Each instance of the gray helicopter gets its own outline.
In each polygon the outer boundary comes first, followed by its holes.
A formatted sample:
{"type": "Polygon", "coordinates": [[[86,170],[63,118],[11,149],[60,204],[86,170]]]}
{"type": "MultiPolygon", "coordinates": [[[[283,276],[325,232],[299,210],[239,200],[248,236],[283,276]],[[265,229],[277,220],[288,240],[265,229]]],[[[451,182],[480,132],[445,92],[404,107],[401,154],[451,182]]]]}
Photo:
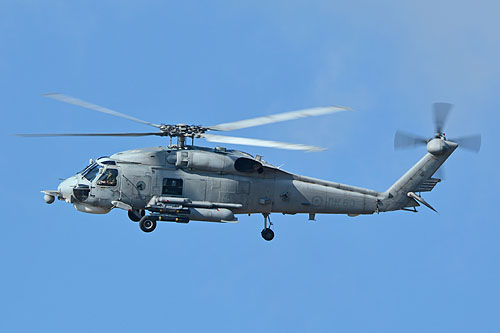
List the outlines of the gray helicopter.
{"type": "Polygon", "coordinates": [[[209,134],[210,131],[228,131],[312,116],[318,116],[343,111],[350,111],[345,107],[335,106],[321,107],[283,113],[211,126],[153,124],[79,99],[59,94],[45,94],[50,98],[155,127],[156,132],[138,133],[76,133],[54,134],[17,134],[26,137],[75,136],[120,136],[124,137],[159,136],[170,138],[170,145],[157,147],[128,150],[94,160],[80,172],[59,184],[57,190],[44,190],[44,201],[50,205],[57,198],[73,205],[78,210],[85,213],[104,214],[115,208],[126,210],[130,219],[139,223],[140,230],[152,233],[159,221],[186,223],[193,221],[237,223],[236,214],[263,214],[264,226],[261,235],[268,242],[275,237],[269,217],[271,213],[294,214],[309,214],[309,220],[314,220],[316,214],[345,214],[352,217],[360,215],[400,210],[417,212],[416,208],[422,204],[435,211],[433,207],[421,197],[421,192],[431,191],[441,179],[432,177],[459,145],[473,151],[479,151],[481,140],[479,134],[454,140],[448,140],[443,132],[444,123],[453,105],[445,103],[434,103],[435,136],[429,139],[398,131],[395,137],[395,148],[400,148],[427,145],[427,153],[397,181],[384,192],[377,191],[293,174],[266,162],[259,155],[253,156],[245,152],[218,147],[212,148],[194,146],[194,139],[203,138],[211,142],[268,147],[293,150],[320,151],[324,148],[300,144],[209,134]],[[186,144],[186,138],[192,138],[192,144],[186,144]],[[172,138],[177,138],[177,143],[172,145],[172,138]]]}

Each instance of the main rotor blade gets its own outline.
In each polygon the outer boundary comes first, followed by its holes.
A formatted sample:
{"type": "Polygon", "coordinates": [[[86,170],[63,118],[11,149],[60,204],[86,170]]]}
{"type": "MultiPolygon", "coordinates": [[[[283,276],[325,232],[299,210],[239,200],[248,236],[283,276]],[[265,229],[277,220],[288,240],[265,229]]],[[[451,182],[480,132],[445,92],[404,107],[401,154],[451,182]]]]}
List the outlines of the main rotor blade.
{"type": "Polygon", "coordinates": [[[441,103],[434,103],[433,106],[434,114],[434,118],[436,133],[442,133],[447,118],[450,111],[453,106],[452,104],[439,102],[441,103]]]}
{"type": "Polygon", "coordinates": [[[129,137],[151,136],[154,135],[159,136],[163,136],[163,132],[158,132],[154,133],[47,133],[25,134],[15,134],[16,136],[25,137],[67,137],[72,136],[77,137],[106,136],[129,137]]]}
{"type": "Polygon", "coordinates": [[[424,138],[417,136],[413,134],[401,131],[398,130],[395,135],[394,142],[394,148],[397,149],[411,148],[415,147],[419,145],[426,145],[428,140],[424,138]]]}
{"type": "Polygon", "coordinates": [[[57,93],[48,93],[43,96],[50,98],[63,102],[71,104],[96,111],[103,113],[130,120],[158,128],[162,127],[160,125],[151,123],[131,116],[126,115],[110,109],[97,105],[88,102],[72,97],[57,93]]]}
{"type": "Polygon", "coordinates": [[[326,148],[301,144],[297,144],[266,140],[238,137],[226,136],[207,134],[203,134],[199,137],[205,138],[207,141],[212,142],[226,143],[233,144],[266,147],[293,150],[301,150],[315,152],[325,150],[326,148]]]}
{"type": "Polygon", "coordinates": [[[468,136],[455,139],[450,139],[450,141],[456,142],[459,146],[465,149],[475,152],[479,152],[481,145],[481,135],[470,135],[472,136],[468,136]]]}
{"type": "Polygon", "coordinates": [[[260,117],[244,120],[220,124],[208,127],[208,128],[212,130],[223,131],[228,131],[257,126],[279,122],[296,119],[313,116],[317,116],[343,111],[350,111],[351,109],[346,107],[338,106],[328,106],[324,107],[319,107],[288,112],[276,114],[260,117]]]}

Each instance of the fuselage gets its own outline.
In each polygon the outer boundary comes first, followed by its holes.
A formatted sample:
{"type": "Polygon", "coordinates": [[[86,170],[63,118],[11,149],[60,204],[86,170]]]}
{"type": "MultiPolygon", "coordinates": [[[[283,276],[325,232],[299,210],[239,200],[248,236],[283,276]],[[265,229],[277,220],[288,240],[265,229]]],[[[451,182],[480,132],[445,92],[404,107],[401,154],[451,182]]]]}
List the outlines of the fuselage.
{"type": "Polygon", "coordinates": [[[114,154],[108,158],[100,158],[76,175],[65,180],[58,188],[59,198],[73,204],[77,210],[89,213],[106,213],[116,207],[129,207],[140,210],[146,208],[153,198],[164,197],[187,198],[193,201],[217,203],[234,204],[236,208],[230,209],[236,214],[267,213],[279,212],[286,214],[308,213],[345,214],[371,214],[378,211],[378,206],[382,193],[370,190],[292,174],[243,152],[218,148],[189,147],[181,149],[162,147],[153,147],[126,151],[114,154]]]}

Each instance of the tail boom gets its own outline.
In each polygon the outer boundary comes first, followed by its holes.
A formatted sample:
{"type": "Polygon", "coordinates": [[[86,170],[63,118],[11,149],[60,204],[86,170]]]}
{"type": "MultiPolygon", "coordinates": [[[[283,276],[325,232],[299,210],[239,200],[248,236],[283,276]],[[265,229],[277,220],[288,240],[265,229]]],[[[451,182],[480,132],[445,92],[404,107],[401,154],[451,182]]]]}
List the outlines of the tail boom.
{"type": "Polygon", "coordinates": [[[385,192],[383,193],[382,200],[379,201],[379,211],[391,211],[403,209],[409,207],[414,207],[419,205],[408,193],[413,192],[417,192],[425,182],[429,180],[432,176],[441,166],[455,150],[459,145],[450,141],[443,142],[447,145],[448,149],[441,154],[437,154],[429,152],[397,181],[385,192]]]}

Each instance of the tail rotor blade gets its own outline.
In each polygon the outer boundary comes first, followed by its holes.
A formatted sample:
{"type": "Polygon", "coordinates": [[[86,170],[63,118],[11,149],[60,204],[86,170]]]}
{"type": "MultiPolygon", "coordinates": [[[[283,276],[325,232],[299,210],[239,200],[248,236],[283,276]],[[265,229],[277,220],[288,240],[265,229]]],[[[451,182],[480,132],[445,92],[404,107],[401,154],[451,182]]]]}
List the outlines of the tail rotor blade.
{"type": "Polygon", "coordinates": [[[438,103],[434,103],[433,105],[434,115],[434,119],[436,131],[436,133],[442,133],[444,128],[445,123],[447,119],[449,113],[453,105],[449,103],[444,103],[440,102],[438,103]]]}
{"type": "Polygon", "coordinates": [[[477,153],[480,149],[481,145],[481,135],[470,135],[472,136],[467,136],[450,140],[456,142],[459,146],[467,150],[469,150],[477,153]]]}
{"type": "Polygon", "coordinates": [[[395,149],[413,148],[414,147],[421,145],[426,145],[428,140],[424,138],[417,136],[413,134],[401,131],[398,130],[395,135],[394,141],[394,145],[395,149]]]}

